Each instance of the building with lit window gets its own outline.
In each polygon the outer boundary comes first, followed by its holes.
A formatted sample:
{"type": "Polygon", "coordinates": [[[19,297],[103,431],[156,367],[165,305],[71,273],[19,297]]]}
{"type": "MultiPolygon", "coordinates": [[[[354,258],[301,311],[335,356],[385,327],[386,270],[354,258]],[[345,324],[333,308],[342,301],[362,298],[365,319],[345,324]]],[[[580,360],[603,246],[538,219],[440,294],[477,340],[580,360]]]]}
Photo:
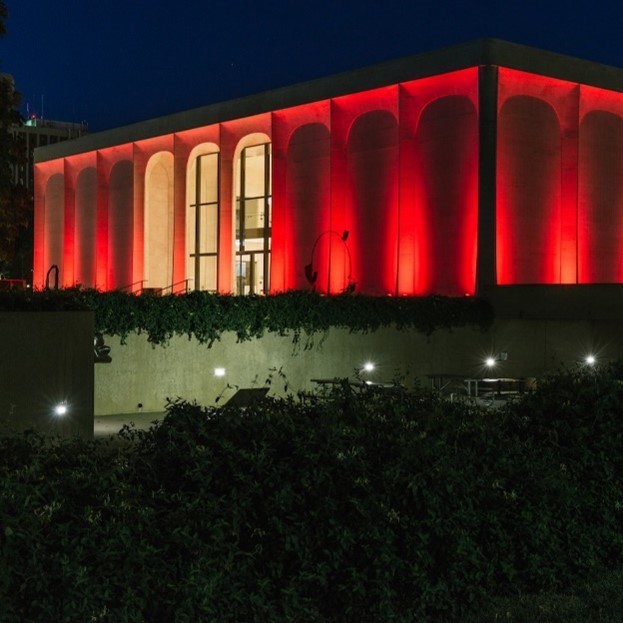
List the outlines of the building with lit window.
{"type": "Polygon", "coordinates": [[[26,151],[27,160],[22,164],[13,166],[14,183],[23,185],[31,190],[34,186],[33,172],[34,168],[34,152],[37,148],[80,137],[87,134],[87,123],[64,122],[41,118],[33,115],[20,124],[13,126],[12,132],[22,140],[26,151]]]}
{"type": "Polygon", "coordinates": [[[374,295],[475,295],[505,286],[623,284],[623,70],[495,40],[481,40],[248,97],[184,112],[42,148],[36,151],[34,286],[43,286],[51,266],[58,267],[61,284],[133,291],[179,292],[191,289],[247,294],[311,288],[328,293],[351,291],[374,295]]]}

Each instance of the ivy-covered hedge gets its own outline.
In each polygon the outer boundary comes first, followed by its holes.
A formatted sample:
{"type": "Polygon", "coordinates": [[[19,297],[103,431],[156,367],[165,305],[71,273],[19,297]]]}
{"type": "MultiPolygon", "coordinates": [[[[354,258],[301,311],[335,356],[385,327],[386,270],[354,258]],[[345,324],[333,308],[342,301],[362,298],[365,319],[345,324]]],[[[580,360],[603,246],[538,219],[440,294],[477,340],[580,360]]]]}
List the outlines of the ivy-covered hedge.
{"type": "Polygon", "coordinates": [[[45,620],[129,622],[212,621],[223,623],[246,621],[344,623],[479,621],[491,597],[552,591],[561,593],[587,576],[621,568],[623,557],[623,388],[619,366],[606,369],[564,372],[541,382],[534,393],[499,410],[484,410],[468,404],[446,402],[429,391],[353,389],[347,383],[324,396],[272,400],[244,411],[173,402],[164,421],[147,432],[126,431],[127,446],[69,441],[52,442],[32,434],[0,440],[0,621],[25,623],[45,620]]]}
{"type": "Polygon", "coordinates": [[[117,291],[102,293],[95,290],[66,289],[37,291],[12,291],[0,293],[0,311],[41,311],[92,310],[95,314],[96,332],[125,338],[132,333],[145,333],[153,343],[165,343],[174,335],[193,336],[203,343],[213,344],[225,332],[235,332],[240,341],[262,336],[266,331],[284,335],[291,333],[296,341],[303,333],[312,334],[325,331],[333,327],[346,328],[353,332],[367,332],[392,325],[400,329],[410,329],[429,333],[442,328],[454,328],[468,325],[487,328],[493,320],[492,309],[485,301],[469,297],[455,298],[437,296],[425,297],[374,297],[357,295],[323,296],[310,292],[294,291],[268,296],[238,296],[213,294],[197,291],[182,295],[155,296],[151,295],[135,295],[117,291]]]}

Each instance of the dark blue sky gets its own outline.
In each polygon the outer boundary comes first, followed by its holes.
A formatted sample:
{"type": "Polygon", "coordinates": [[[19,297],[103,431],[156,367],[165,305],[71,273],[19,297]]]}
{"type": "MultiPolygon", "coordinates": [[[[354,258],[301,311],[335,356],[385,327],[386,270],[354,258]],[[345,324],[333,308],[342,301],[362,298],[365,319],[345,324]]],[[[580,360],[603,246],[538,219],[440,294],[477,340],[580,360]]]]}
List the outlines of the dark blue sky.
{"type": "Polygon", "coordinates": [[[623,3],[600,0],[576,7],[570,2],[538,0],[433,0],[426,2],[408,0],[191,0],[6,0],[10,13],[7,36],[0,43],[0,71],[12,74],[23,97],[22,110],[64,121],[88,121],[91,131],[98,131],[375,63],[481,37],[495,37],[623,67],[623,3]]]}

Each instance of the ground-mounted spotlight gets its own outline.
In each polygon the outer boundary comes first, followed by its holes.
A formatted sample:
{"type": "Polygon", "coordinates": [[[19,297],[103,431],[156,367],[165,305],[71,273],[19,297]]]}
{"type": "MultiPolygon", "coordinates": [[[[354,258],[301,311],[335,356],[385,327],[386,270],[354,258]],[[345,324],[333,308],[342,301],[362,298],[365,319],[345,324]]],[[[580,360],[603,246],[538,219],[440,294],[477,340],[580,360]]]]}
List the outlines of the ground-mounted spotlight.
{"type": "Polygon", "coordinates": [[[226,373],[226,372],[225,368],[221,367],[218,367],[214,369],[214,376],[217,377],[224,377],[226,373]]]}
{"type": "Polygon", "coordinates": [[[58,403],[54,408],[54,414],[59,417],[61,417],[67,414],[68,412],[68,406],[66,402],[61,402],[63,403],[58,403]]]}
{"type": "Polygon", "coordinates": [[[496,355],[492,355],[487,357],[484,362],[484,365],[489,368],[492,368],[499,362],[508,360],[508,352],[501,352],[496,355]]]}

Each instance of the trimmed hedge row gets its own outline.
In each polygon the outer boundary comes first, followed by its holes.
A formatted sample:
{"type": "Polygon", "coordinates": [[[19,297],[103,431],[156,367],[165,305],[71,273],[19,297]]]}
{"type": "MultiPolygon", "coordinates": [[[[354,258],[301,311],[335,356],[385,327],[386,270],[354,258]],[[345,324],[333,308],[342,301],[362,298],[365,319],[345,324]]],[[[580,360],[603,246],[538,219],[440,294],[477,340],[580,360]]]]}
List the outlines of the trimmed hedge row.
{"type": "Polygon", "coordinates": [[[537,390],[500,410],[487,410],[461,403],[449,403],[426,390],[354,390],[347,383],[323,396],[271,400],[242,412],[228,407],[206,408],[180,401],[170,403],[165,421],[146,432],[125,429],[125,445],[46,440],[34,434],[0,439],[0,619],[4,622],[64,621],[157,622],[183,621],[360,622],[464,621],[494,596],[560,590],[593,573],[619,568],[623,549],[623,432],[620,425],[623,401],[619,369],[615,366],[595,371],[565,371],[541,382],[537,390]]]}
{"type": "Polygon", "coordinates": [[[430,334],[437,329],[470,325],[486,329],[493,321],[492,307],[483,300],[471,298],[429,297],[376,297],[356,295],[322,296],[312,292],[294,291],[268,296],[239,296],[212,294],[198,290],[182,295],[155,296],[151,295],[135,295],[117,291],[102,293],[95,290],[67,289],[57,290],[0,292],[0,311],[43,311],[92,310],[95,314],[96,332],[125,338],[132,333],[145,333],[152,343],[165,343],[174,335],[194,336],[202,343],[213,344],[225,332],[234,331],[240,341],[262,336],[266,331],[285,335],[291,332],[297,341],[303,333],[312,334],[325,331],[333,327],[346,328],[353,332],[369,332],[391,325],[401,329],[413,329],[430,334]]]}

